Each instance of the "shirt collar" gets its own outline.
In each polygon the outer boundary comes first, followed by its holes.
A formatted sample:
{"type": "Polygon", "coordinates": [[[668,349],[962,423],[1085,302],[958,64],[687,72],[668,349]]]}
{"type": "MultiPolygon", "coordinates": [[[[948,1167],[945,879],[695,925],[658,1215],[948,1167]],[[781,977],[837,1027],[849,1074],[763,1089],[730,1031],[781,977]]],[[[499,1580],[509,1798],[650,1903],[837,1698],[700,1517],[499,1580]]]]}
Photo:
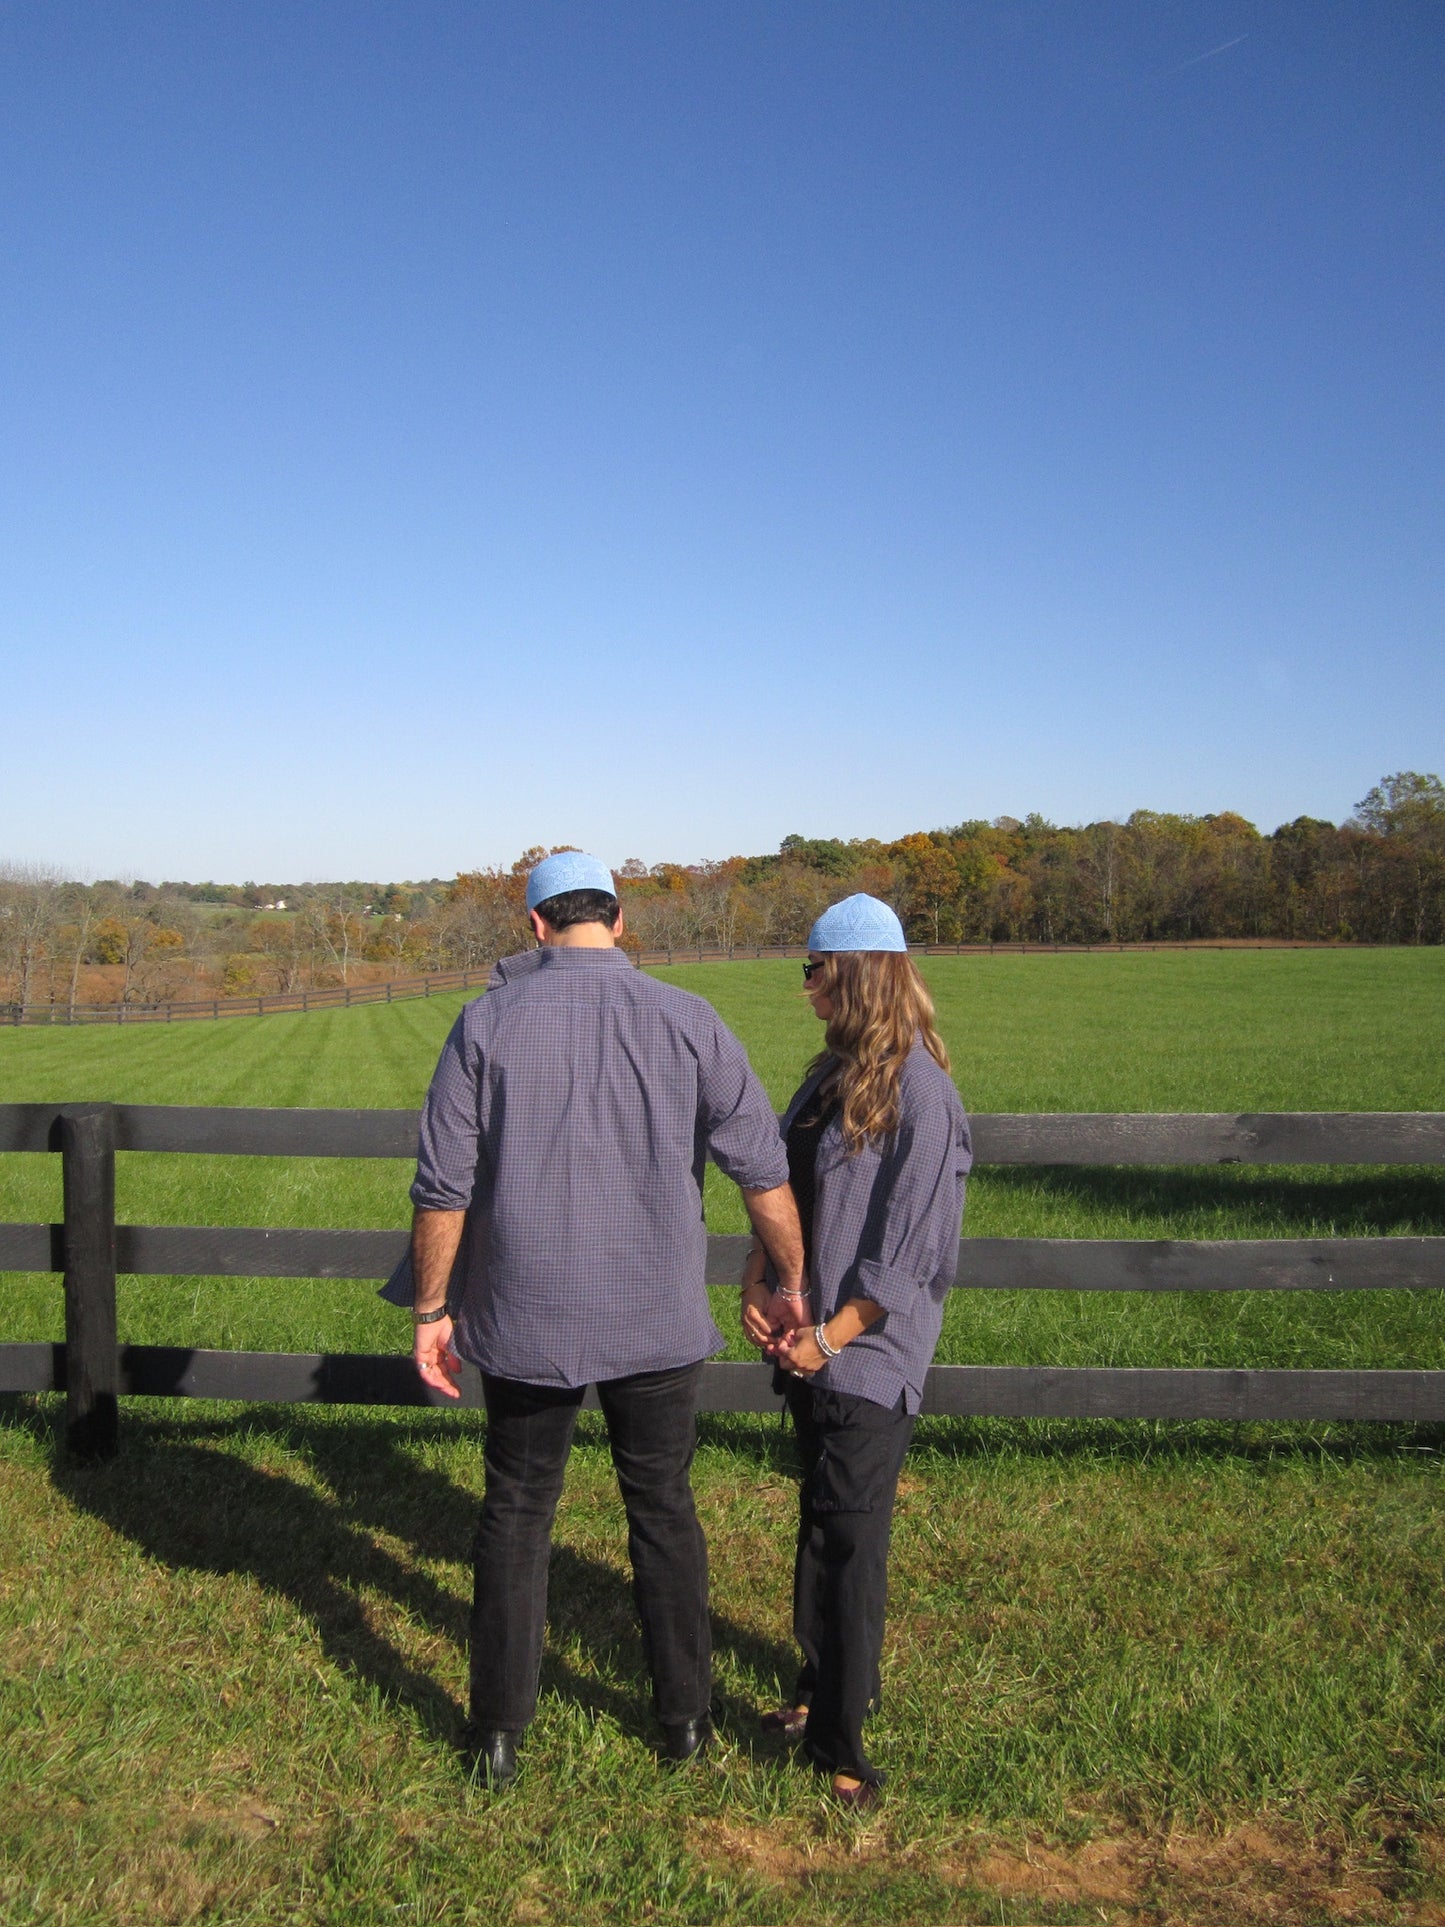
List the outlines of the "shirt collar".
{"type": "Polygon", "coordinates": [[[547,945],[542,947],[540,967],[548,969],[561,968],[566,969],[619,966],[632,968],[632,960],[629,954],[619,947],[564,947],[547,945]]]}

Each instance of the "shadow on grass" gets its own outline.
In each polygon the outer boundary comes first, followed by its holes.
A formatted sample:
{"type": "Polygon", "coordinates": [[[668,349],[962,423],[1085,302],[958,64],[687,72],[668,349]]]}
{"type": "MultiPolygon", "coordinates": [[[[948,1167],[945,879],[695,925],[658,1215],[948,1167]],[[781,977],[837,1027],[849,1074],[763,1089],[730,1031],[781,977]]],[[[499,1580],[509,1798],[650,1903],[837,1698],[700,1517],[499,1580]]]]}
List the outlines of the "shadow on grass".
{"type": "Polygon", "coordinates": [[[919,1420],[908,1462],[913,1471],[926,1471],[930,1459],[940,1464],[968,1463],[1020,1465],[1029,1461],[1189,1468],[1209,1465],[1342,1467],[1361,1463],[1408,1464],[1445,1459],[1445,1426],[1439,1423],[1262,1421],[962,1418],[924,1417],[919,1420]]]}
{"type": "MultiPolygon", "coordinates": [[[[366,1598],[377,1594],[465,1654],[470,1601],[424,1569],[435,1562],[457,1565],[469,1576],[477,1496],[414,1455],[417,1434],[447,1436],[435,1423],[365,1419],[315,1422],[256,1408],[234,1419],[152,1420],[127,1412],[119,1457],[105,1465],[76,1465],[63,1452],[58,1401],[46,1409],[29,1400],[0,1416],[31,1431],[49,1452],[52,1483],[65,1499],[171,1569],[247,1575],[310,1620],[330,1661],[413,1713],[434,1741],[457,1747],[465,1711],[442,1683],[410,1660],[374,1623],[366,1598]],[[282,1471],[255,1464],[227,1447],[259,1437],[284,1449],[290,1461],[282,1471]]],[[[652,1739],[650,1690],[629,1580],[617,1568],[557,1542],[551,1560],[547,1646],[540,1685],[638,1738],[652,1739]]],[[[766,1681],[787,1672],[794,1655],[714,1611],[714,1639],[748,1675],[766,1681]]],[[[724,1695],[716,1703],[719,1719],[741,1736],[755,1720],[755,1708],[724,1695]]]]}
{"type": "Polygon", "coordinates": [[[1315,1235],[1374,1236],[1405,1232],[1415,1235],[1445,1234],[1445,1173],[1436,1168],[1373,1170],[1302,1167],[1292,1172],[1270,1167],[1176,1167],[992,1166],[983,1168],[976,1182],[996,1195],[1039,1199],[1107,1214],[1154,1219],[1226,1212],[1241,1222],[1235,1235],[1277,1235],[1293,1230],[1315,1235]],[[1259,1220],[1260,1232],[1251,1232],[1250,1219],[1259,1220]]]}

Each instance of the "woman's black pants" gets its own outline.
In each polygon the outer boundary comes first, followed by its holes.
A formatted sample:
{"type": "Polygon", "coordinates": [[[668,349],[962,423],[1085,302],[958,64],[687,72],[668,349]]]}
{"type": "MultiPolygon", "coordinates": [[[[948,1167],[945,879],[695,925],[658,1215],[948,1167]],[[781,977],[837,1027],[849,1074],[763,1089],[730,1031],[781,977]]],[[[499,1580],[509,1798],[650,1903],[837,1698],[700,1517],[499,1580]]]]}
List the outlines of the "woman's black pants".
{"type": "Polygon", "coordinates": [[[809,1708],[804,1745],[815,1766],[877,1784],[883,1777],[867,1759],[862,1740],[863,1721],[879,1700],[890,1530],[898,1480],[915,1421],[901,1403],[892,1410],[866,1399],[787,1380],[784,1385],[803,1463],[794,1586],[794,1632],[803,1656],[794,1702],[809,1708]]]}
{"type": "MultiPolygon", "coordinates": [[[[474,1545],[474,1598],[470,1629],[471,1721],[476,1728],[521,1732],[535,1713],[544,1632],[551,1533],[583,1391],[525,1384],[483,1374],[486,1409],[485,1493],[474,1545]]],[[[710,1639],[706,1550],[690,1484],[701,1363],[599,1383],[597,1388],[627,1519],[629,1552],[657,1718],[666,1726],[706,1716],[710,1698],[710,1639]]]]}

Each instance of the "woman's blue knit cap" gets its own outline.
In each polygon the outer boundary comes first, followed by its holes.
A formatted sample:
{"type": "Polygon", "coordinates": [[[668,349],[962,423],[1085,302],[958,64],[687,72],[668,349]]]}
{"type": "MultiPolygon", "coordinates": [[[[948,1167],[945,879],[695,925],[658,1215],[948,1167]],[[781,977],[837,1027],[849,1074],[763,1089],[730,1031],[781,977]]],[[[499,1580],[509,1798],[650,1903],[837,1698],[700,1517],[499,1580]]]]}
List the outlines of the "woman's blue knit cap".
{"type": "Polygon", "coordinates": [[[537,908],[553,897],[578,890],[596,890],[615,898],[617,887],[611,871],[597,858],[579,851],[563,851],[544,859],[529,872],[525,906],[530,910],[537,908]]]}
{"type": "Polygon", "coordinates": [[[880,900],[865,893],[857,893],[828,908],[813,926],[808,939],[808,949],[819,952],[870,951],[904,952],[907,946],[902,924],[894,911],[880,900]]]}

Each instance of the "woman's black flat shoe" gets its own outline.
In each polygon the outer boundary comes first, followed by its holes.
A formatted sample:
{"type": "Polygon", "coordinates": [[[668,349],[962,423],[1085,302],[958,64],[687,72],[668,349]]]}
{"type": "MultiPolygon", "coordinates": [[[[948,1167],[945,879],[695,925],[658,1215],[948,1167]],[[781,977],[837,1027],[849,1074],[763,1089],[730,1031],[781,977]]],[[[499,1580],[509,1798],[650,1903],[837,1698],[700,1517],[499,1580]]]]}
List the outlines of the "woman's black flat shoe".
{"type": "Polygon", "coordinates": [[[850,1787],[832,1786],[832,1797],[844,1810],[855,1813],[871,1812],[880,1804],[882,1796],[880,1787],[875,1784],[865,1781],[850,1787]]]}
{"type": "Polygon", "coordinates": [[[759,1719],[763,1732],[781,1737],[791,1742],[802,1740],[806,1727],[808,1714],[806,1708],[784,1707],[763,1713],[759,1719]]]}

